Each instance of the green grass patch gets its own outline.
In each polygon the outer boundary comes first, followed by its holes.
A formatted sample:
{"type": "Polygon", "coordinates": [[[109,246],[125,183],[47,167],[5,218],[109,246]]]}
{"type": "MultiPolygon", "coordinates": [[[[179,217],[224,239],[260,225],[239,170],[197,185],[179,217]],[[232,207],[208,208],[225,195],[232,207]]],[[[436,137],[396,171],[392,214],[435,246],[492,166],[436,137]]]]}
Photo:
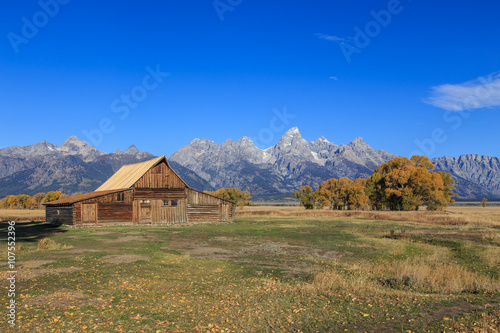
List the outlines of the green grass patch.
{"type": "MultiPolygon", "coordinates": [[[[17,223],[16,228],[18,279],[16,283],[17,330],[24,331],[122,332],[126,331],[165,332],[270,332],[419,331],[470,330],[493,325],[500,304],[498,264],[499,245],[497,241],[500,230],[492,228],[461,228],[406,222],[388,222],[365,219],[352,219],[247,217],[230,224],[181,227],[128,227],[72,228],[35,223],[17,223]],[[36,250],[40,241],[51,243],[50,250],[36,250]],[[399,236],[404,228],[406,237],[391,237],[390,229],[399,236]]],[[[0,224],[0,247],[7,247],[7,224],[0,224]]],[[[5,320],[0,323],[0,331],[10,331],[5,320]]],[[[8,283],[3,277],[0,285],[5,291],[8,283]]],[[[1,297],[5,305],[8,299],[4,292],[1,297]]],[[[6,261],[6,251],[2,251],[2,261],[6,261]]]]}

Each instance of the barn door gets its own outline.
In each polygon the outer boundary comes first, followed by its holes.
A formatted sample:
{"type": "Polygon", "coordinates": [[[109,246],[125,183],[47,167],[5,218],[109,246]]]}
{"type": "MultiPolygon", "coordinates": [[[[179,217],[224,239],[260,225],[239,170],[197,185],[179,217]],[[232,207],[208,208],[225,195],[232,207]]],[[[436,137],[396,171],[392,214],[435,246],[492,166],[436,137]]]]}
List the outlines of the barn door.
{"type": "Polygon", "coordinates": [[[151,223],[152,221],[152,213],[151,204],[146,204],[142,203],[140,206],[140,223],[151,223]]]}
{"type": "Polygon", "coordinates": [[[220,206],[220,210],[221,222],[229,222],[230,220],[230,209],[233,208],[229,205],[223,205],[225,204],[221,205],[220,206]]]}
{"type": "Polygon", "coordinates": [[[94,204],[83,204],[82,207],[82,223],[88,223],[86,224],[92,223],[96,223],[97,221],[97,210],[95,202],[94,204]]]}

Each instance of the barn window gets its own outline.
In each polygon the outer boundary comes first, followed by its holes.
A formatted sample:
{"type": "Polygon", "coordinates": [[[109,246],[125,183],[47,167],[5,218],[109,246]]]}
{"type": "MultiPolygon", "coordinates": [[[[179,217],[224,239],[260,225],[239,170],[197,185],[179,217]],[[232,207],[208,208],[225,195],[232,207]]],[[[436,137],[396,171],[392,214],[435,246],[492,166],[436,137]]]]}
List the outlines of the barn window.
{"type": "Polygon", "coordinates": [[[170,206],[169,201],[163,201],[163,206],[170,206]]]}
{"type": "Polygon", "coordinates": [[[117,193],[117,201],[122,202],[124,201],[124,194],[122,191],[121,193],[117,193]]]}
{"type": "Polygon", "coordinates": [[[174,206],[172,207],[177,206],[177,201],[176,200],[172,200],[171,202],[171,206],[174,206]]]}

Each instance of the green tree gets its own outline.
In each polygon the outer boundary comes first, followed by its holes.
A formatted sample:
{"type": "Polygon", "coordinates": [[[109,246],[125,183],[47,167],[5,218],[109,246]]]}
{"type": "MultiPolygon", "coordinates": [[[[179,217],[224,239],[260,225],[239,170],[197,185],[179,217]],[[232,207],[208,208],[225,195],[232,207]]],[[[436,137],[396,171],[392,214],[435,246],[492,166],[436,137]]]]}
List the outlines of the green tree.
{"type": "Polygon", "coordinates": [[[482,207],[486,207],[486,202],[489,200],[485,198],[483,198],[482,200],[481,198],[481,203],[482,207]]]}

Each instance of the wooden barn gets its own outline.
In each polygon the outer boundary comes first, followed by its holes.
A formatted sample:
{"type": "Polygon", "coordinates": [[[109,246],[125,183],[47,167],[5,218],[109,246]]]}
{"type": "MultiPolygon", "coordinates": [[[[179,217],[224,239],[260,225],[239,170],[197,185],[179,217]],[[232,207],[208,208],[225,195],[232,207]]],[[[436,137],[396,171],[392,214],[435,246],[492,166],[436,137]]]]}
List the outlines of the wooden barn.
{"type": "Polygon", "coordinates": [[[110,178],[94,192],[74,196],[44,204],[46,208],[46,222],[80,226],[87,225],[112,224],[152,224],[173,225],[199,223],[216,223],[233,221],[235,206],[232,202],[192,189],[183,181],[169,165],[165,155],[145,162],[123,166],[110,178]]]}

